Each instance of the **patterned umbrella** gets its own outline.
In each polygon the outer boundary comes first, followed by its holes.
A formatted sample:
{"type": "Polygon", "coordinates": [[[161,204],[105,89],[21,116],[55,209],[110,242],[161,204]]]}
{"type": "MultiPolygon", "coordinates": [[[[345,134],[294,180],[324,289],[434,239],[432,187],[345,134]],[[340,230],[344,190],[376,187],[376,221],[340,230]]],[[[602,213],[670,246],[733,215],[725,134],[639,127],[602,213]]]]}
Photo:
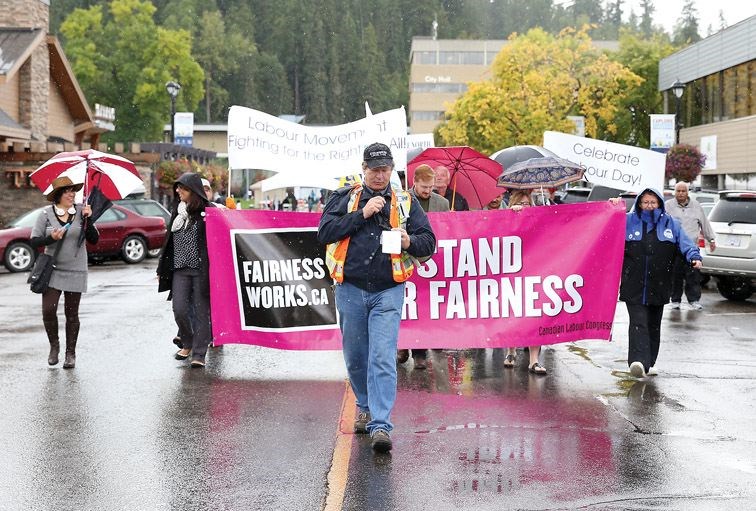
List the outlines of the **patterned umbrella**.
{"type": "Polygon", "coordinates": [[[539,158],[532,158],[512,165],[500,175],[497,181],[497,186],[514,189],[529,189],[554,187],[581,179],[585,170],[582,166],[565,159],[554,157],[543,157],[539,158]]]}
{"type": "Polygon", "coordinates": [[[408,163],[408,185],[412,186],[414,179],[414,171],[421,164],[427,164],[433,168],[443,165],[449,169],[450,177],[449,188],[465,197],[471,209],[480,209],[501,193],[496,188],[496,180],[502,169],[501,165],[495,161],[467,146],[456,146],[454,147],[432,147],[426,149],[408,163]]]}
{"type": "Polygon", "coordinates": [[[88,195],[90,186],[98,186],[103,195],[109,199],[114,200],[121,199],[144,184],[138,171],[132,162],[122,157],[105,153],[91,149],[81,151],[60,153],[51,158],[32,173],[30,177],[36,186],[46,194],[52,190],[51,184],[54,179],[63,176],[67,176],[75,183],[85,183],[84,190],[84,196],[88,195]]]}

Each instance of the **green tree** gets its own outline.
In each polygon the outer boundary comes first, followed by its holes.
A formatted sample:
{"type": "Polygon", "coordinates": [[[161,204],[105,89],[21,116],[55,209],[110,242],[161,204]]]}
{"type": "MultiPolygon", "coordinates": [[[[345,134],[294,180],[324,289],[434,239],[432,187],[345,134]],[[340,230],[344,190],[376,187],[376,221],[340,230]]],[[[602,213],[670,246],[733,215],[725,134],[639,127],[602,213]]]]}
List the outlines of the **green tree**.
{"type": "Polygon", "coordinates": [[[135,0],[112,0],[105,11],[102,6],[74,10],[62,24],[61,31],[65,39],[65,49],[75,74],[89,101],[114,106],[116,110],[116,130],[104,138],[109,141],[159,140],[165,122],[170,119],[170,102],[165,90],[165,83],[170,80],[177,80],[183,86],[177,100],[177,110],[193,111],[203,94],[203,71],[191,55],[191,38],[189,32],[168,30],[156,25],[153,19],[155,8],[149,1],[135,0]]]}
{"type": "Polygon", "coordinates": [[[650,38],[644,39],[626,29],[620,36],[620,47],[619,51],[609,54],[610,58],[621,64],[643,79],[642,83],[628,90],[621,102],[621,106],[618,111],[616,121],[617,126],[616,141],[622,143],[644,147],[650,147],[650,114],[663,112],[663,96],[658,90],[658,64],[660,60],[673,53],[675,49],[671,44],[666,34],[657,34],[650,38]]]}
{"type": "Polygon", "coordinates": [[[467,144],[487,154],[506,146],[525,144],[540,144],[545,130],[571,131],[572,125],[567,115],[584,115],[587,135],[594,138],[613,139],[617,130],[615,122],[621,102],[628,90],[639,85],[642,79],[620,64],[612,61],[594,47],[585,29],[578,31],[564,29],[557,38],[539,29],[533,29],[524,35],[510,38],[510,44],[504,47],[494,61],[491,80],[470,84],[469,88],[447,112],[447,119],[437,130],[446,145],[467,144]]]}
{"type": "Polygon", "coordinates": [[[256,53],[256,49],[253,43],[237,32],[228,30],[219,11],[206,11],[202,16],[195,35],[194,56],[203,69],[205,78],[205,96],[202,103],[205,120],[209,123],[216,119],[225,119],[227,110],[230,106],[230,94],[222,84],[224,78],[236,72],[245,58],[254,57],[256,53]]]}

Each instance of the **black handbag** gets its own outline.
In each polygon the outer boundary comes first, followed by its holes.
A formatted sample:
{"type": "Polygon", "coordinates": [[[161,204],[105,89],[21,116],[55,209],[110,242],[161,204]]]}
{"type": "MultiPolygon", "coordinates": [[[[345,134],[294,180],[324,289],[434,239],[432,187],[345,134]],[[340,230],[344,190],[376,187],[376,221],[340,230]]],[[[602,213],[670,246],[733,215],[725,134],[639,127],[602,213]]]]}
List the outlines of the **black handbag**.
{"type": "Polygon", "coordinates": [[[55,261],[60,250],[66,233],[63,236],[59,241],[53,256],[43,253],[38,256],[27,280],[30,285],[31,291],[38,294],[42,294],[47,290],[52,272],[55,267],[55,261]]]}

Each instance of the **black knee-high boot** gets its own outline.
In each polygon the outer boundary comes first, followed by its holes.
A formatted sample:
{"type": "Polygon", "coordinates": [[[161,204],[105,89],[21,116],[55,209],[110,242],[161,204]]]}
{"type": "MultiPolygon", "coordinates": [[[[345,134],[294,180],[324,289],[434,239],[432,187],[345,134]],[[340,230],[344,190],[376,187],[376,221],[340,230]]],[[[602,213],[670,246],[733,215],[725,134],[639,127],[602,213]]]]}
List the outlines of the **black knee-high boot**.
{"type": "Polygon", "coordinates": [[[50,349],[48,357],[48,364],[52,366],[57,364],[59,360],[59,352],[60,348],[58,330],[57,316],[54,320],[43,320],[43,322],[47,335],[50,346],[50,349]]]}
{"type": "Polygon", "coordinates": [[[75,350],[79,331],[80,323],[78,320],[73,321],[68,319],[66,322],[66,349],[65,360],[63,366],[64,369],[75,368],[76,357],[75,350]]]}

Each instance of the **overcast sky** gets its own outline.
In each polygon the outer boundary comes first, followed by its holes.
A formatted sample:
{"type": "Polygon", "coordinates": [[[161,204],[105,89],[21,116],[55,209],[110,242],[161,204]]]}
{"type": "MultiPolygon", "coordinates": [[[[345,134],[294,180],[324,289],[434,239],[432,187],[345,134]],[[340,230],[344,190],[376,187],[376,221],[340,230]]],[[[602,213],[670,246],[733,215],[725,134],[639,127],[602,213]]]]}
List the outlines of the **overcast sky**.
{"type": "MultiPolygon", "coordinates": [[[[731,26],[740,21],[756,14],[756,1],[752,0],[694,0],[698,15],[699,23],[699,33],[705,38],[710,24],[716,33],[719,28],[719,10],[723,12],[727,26],[731,26]]],[[[654,0],[654,24],[663,26],[666,31],[671,34],[674,27],[681,15],[685,0],[654,0]]],[[[627,0],[622,4],[624,17],[628,18],[631,8],[639,17],[641,13],[641,0],[627,0]]]]}

